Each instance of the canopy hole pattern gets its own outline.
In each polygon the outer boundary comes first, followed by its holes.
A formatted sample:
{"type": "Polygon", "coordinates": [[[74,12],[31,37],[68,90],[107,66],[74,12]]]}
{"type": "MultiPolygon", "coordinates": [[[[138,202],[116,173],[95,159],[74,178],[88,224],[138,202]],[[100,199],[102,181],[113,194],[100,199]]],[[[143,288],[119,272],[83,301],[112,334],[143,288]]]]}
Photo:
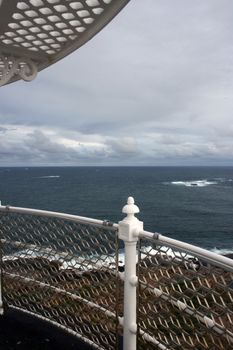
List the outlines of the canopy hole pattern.
{"type": "Polygon", "coordinates": [[[69,41],[75,40],[80,34],[85,31],[104,10],[112,0],[97,0],[75,1],[70,0],[66,1],[54,0],[30,0],[26,2],[22,1],[17,3],[16,9],[8,25],[8,29],[5,33],[1,35],[1,39],[4,44],[11,45],[18,47],[27,48],[28,50],[45,52],[50,55],[55,53],[61,50],[63,45],[69,41]]]}
{"type": "Polygon", "coordinates": [[[130,0],[30,0],[26,1],[12,0],[0,0],[0,86],[1,86],[19,79],[23,79],[29,81],[35,78],[37,72],[45,68],[63,58],[83,45],[107,25],[130,0]]]}

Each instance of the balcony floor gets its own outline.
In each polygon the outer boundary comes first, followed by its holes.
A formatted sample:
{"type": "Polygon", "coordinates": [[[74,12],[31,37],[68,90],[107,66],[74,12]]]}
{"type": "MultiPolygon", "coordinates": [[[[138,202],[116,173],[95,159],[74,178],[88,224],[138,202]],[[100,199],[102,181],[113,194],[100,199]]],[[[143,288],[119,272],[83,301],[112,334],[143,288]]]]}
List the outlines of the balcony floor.
{"type": "Polygon", "coordinates": [[[48,350],[92,350],[92,348],[80,341],[75,337],[58,328],[36,318],[29,316],[22,312],[13,310],[7,310],[3,316],[0,316],[0,349],[9,350],[48,350]]]}

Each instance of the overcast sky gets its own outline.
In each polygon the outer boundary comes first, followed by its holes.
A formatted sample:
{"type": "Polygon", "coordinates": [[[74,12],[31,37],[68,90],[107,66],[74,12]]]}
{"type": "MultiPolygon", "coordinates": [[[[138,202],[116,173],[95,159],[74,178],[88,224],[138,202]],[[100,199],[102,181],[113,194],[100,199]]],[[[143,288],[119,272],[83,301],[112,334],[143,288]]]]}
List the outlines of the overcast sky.
{"type": "Polygon", "coordinates": [[[0,166],[79,165],[233,165],[233,0],[132,0],[115,19],[87,44],[65,59],[41,72],[35,81],[30,83],[20,82],[0,88],[0,166]]]}

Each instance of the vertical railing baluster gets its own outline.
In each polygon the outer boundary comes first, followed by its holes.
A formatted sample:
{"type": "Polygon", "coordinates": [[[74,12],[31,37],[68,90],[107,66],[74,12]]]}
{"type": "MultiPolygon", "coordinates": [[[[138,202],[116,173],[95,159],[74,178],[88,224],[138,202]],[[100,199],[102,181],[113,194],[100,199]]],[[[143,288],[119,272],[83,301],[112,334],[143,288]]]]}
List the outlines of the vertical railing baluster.
{"type": "Polygon", "coordinates": [[[119,239],[124,240],[125,250],[125,262],[124,285],[124,303],[123,326],[123,350],[136,350],[137,346],[137,285],[138,279],[136,274],[137,256],[137,245],[139,233],[140,230],[143,230],[143,223],[137,219],[134,215],[139,212],[139,208],[135,205],[133,197],[129,197],[126,205],[123,207],[122,212],[128,215],[119,223],[119,239]]]}
{"type": "Polygon", "coordinates": [[[142,240],[143,239],[139,238],[138,245],[138,251],[137,268],[138,285],[137,292],[137,346],[140,336],[140,321],[139,323],[140,317],[140,306],[141,298],[140,300],[141,292],[140,274],[141,260],[141,254],[142,240]]]}

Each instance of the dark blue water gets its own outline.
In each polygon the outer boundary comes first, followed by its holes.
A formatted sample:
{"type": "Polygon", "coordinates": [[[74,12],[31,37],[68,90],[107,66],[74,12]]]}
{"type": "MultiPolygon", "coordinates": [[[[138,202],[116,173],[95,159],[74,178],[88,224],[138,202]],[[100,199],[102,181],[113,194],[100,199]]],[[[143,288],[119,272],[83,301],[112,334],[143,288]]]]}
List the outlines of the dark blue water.
{"type": "Polygon", "coordinates": [[[210,249],[217,248],[233,252],[233,167],[56,167],[45,167],[43,168],[0,168],[0,198],[2,204],[58,211],[101,219],[108,219],[116,222],[123,218],[121,210],[128,196],[134,196],[141,211],[139,218],[144,221],[145,230],[156,231],[178,239],[210,249]]]}

